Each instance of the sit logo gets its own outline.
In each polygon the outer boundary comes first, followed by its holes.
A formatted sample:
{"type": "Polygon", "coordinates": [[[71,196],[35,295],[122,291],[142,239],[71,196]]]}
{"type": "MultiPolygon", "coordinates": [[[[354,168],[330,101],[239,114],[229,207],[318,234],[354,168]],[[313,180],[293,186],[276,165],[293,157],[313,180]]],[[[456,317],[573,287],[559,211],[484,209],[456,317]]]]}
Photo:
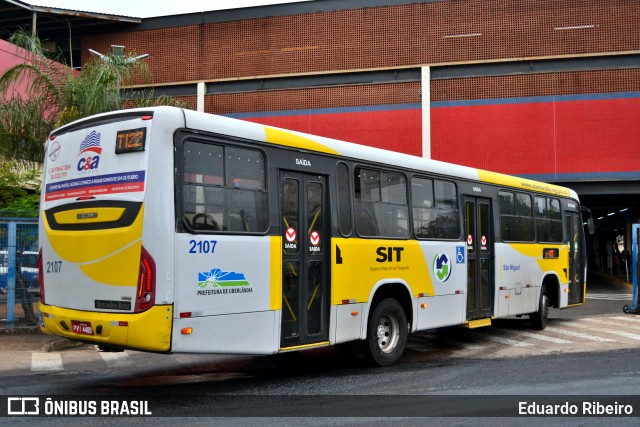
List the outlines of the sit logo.
{"type": "Polygon", "coordinates": [[[79,160],[77,164],[77,169],[79,172],[84,171],[94,170],[98,168],[102,149],[100,145],[101,134],[94,130],[88,135],[85,138],[80,145],[79,160]]]}
{"type": "Polygon", "coordinates": [[[432,269],[437,280],[441,282],[446,282],[449,278],[451,274],[452,269],[452,265],[449,256],[445,254],[438,254],[434,257],[432,269]]]}

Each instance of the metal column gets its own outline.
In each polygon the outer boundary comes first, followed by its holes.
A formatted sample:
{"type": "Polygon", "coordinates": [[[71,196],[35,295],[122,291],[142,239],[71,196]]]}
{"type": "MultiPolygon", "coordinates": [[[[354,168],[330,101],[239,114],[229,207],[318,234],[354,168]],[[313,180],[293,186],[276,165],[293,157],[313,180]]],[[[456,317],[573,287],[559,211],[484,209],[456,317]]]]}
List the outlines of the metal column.
{"type": "Polygon", "coordinates": [[[632,305],[625,305],[622,310],[626,313],[631,313],[640,314],[640,308],[638,302],[638,233],[640,229],[640,224],[632,224],[632,270],[633,282],[632,305]]]}

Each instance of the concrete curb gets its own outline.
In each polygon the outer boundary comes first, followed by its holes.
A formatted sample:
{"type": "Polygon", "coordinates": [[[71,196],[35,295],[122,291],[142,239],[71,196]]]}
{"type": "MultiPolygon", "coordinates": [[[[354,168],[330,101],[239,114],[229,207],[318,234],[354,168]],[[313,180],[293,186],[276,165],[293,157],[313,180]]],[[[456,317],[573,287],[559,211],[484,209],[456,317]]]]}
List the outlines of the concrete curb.
{"type": "Polygon", "coordinates": [[[64,338],[57,338],[43,346],[42,351],[45,352],[56,352],[72,348],[76,348],[87,344],[79,341],[75,341],[64,338]]]}
{"type": "Polygon", "coordinates": [[[39,327],[34,325],[30,326],[21,325],[10,327],[6,325],[2,325],[0,328],[0,335],[13,335],[36,334],[42,334],[39,327]]]}
{"type": "Polygon", "coordinates": [[[0,328],[0,339],[4,336],[27,343],[32,341],[36,346],[30,348],[37,349],[41,352],[56,352],[88,345],[85,342],[77,341],[44,333],[36,326],[30,326],[22,325],[11,327],[3,324],[0,328]],[[36,342],[32,337],[37,337],[36,342]],[[43,344],[41,343],[47,341],[43,344]]]}

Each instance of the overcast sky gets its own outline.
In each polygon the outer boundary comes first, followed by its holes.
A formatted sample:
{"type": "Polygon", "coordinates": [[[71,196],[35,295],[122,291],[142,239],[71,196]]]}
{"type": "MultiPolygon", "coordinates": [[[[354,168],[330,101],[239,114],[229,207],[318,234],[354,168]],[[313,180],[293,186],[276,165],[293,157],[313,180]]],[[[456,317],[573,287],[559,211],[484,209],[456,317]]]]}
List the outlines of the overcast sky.
{"type": "Polygon", "coordinates": [[[101,13],[143,18],[147,17],[171,15],[196,12],[240,8],[272,4],[291,3],[311,0],[154,0],[148,1],[138,0],[23,0],[25,3],[42,6],[101,13]]]}

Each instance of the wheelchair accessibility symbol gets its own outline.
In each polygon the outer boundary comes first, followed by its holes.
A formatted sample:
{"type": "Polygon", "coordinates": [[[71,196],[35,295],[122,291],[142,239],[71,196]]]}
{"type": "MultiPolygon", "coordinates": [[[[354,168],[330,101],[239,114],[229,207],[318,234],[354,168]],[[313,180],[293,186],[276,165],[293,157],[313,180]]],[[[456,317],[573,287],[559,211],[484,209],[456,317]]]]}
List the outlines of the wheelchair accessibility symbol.
{"type": "Polygon", "coordinates": [[[463,264],[465,261],[465,253],[464,246],[457,246],[456,249],[456,263],[461,264],[463,264]]]}

